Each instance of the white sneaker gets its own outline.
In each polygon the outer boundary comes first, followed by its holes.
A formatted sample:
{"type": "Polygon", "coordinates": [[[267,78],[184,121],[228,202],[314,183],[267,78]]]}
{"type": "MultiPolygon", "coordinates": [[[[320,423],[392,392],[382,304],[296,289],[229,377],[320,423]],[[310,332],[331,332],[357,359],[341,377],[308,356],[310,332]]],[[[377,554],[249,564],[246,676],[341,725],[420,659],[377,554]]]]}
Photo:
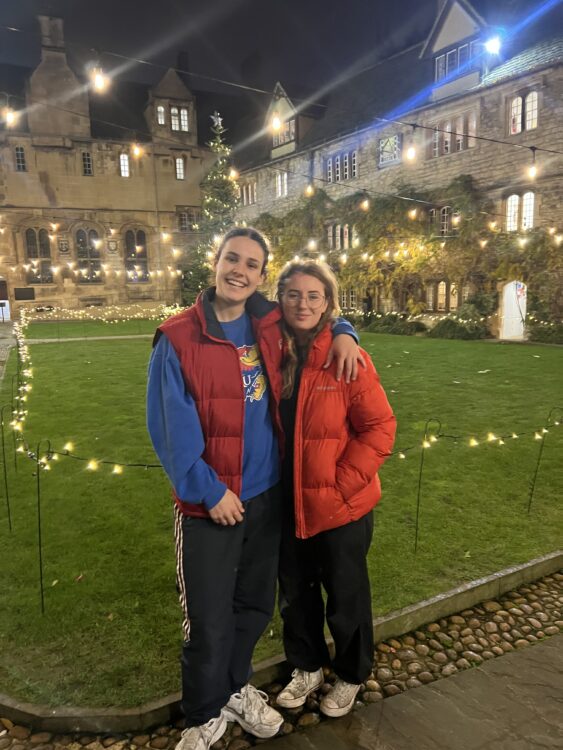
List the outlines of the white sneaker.
{"type": "Polygon", "coordinates": [[[292,679],[288,684],[278,695],[276,699],[277,704],[285,708],[295,708],[301,706],[305,703],[308,696],[322,685],[324,681],[324,676],[322,668],[314,672],[310,672],[299,669],[295,669],[292,673],[292,679]]]}
{"type": "Polygon", "coordinates": [[[188,728],[182,732],[180,741],[177,744],[175,750],[208,750],[216,742],[220,739],[227,729],[227,721],[223,711],[220,715],[204,724],[188,728]]]}
{"type": "Polygon", "coordinates": [[[246,731],[260,738],[269,738],[274,736],[282,725],[284,720],[280,713],[267,704],[268,699],[266,693],[257,689],[252,684],[246,684],[239,693],[233,693],[223,711],[226,721],[235,721],[246,731]]]}
{"type": "Polygon", "coordinates": [[[338,678],[333,687],[321,700],[320,707],[321,712],[330,717],[340,717],[346,715],[352,709],[356,697],[361,685],[348,683],[338,678]]]}

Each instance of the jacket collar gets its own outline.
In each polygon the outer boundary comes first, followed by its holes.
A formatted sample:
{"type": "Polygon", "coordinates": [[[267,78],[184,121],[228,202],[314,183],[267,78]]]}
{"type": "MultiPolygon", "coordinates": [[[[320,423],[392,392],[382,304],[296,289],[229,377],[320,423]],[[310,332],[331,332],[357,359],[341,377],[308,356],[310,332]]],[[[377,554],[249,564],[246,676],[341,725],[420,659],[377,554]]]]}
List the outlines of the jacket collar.
{"type": "MultiPolygon", "coordinates": [[[[222,339],[226,338],[220,323],[217,318],[212,303],[216,294],[216,287],[213,286],[207,289],[200,294],[197,301],[201,306],[202,315],[201,316],[204,329],[209,335],[215,338],[222,339]]],[[[269,301],[260,292],[255,292],[247,301],[245,307],[246,312],[259,324],[261,320],[274,311],[279,309],[277,303],[269,301]]]]}

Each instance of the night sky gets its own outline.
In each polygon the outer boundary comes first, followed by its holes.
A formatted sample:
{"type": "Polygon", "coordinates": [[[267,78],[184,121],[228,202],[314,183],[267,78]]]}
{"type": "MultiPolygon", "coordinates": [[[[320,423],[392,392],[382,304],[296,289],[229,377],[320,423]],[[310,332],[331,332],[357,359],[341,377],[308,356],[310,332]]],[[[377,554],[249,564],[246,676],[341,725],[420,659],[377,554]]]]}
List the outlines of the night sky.
{"type": "MultiPolygon", "coordinates": [[[[175,64],[179,50],[187,50],[191,70],[219,77],[271,88],[276,79],[312,87],[328,80],[340,70],[375,48],[386,54],[420,39],[428,28],[436,3],[417,0],[397,0],[393,3],[369,0],[107,0],[0,0],[0,23],[17,26],[36,33],[38,28],[34,17],[41,11],[65,17],[65,31],[71,55],[77,61],[87,60],[88,55],[82,45],[150,59],[163,64],[175,64]],[[400,14],[382,11],[386,7],[401,8],[400,14]]],[[[0,61],[31,65],[37,61],[38,39],[31,34],[15,34],[0,30],[0,61]]],[[[162,73],[138,67],[127,71],[128,78],[149,81],[162,73]]],[[[119,62],[106,56],[103,64],[110,69],[119,62]]],[[[196,88],[204,88],[203,82],[198,82],[196,88]]]]}
{"type": "MultiPolygon", "coordinates": [[[[166,66],[176,64],[178,52],[187,50],[190,71],[270,89],[278,78],[290,88],[297,84],[312,91],[354,63],[360,66],[367,54],[385,57],[423,39],[431,27],[440,0],[287,0],[0,0],[0,23],[20,27],[31,33],[15,34],[0,29],[0,61],[32,66],[37,63],[39,51],[38,26],[34,18],[40,12],[63,16],[70,58],[78,68],[93,58],[88,48],[113,51],[129,56],[141,57],[166,66]]],[[[129,65],[123,74],[127,79],[154,82],[162,76],[163,69],[129,65]]],[[[524,15],[542,3],[526,0],[491,1],[492,6],[524,15]]],[[[103,66],[108,70],[124,63],[113,57],[102,55],[103,66]]],[[[194,78],[193,89],[213,88],[210,83],[194,78]]],[[[475,0],[475,7],[482,8],[489,0],[475,0]]]]}

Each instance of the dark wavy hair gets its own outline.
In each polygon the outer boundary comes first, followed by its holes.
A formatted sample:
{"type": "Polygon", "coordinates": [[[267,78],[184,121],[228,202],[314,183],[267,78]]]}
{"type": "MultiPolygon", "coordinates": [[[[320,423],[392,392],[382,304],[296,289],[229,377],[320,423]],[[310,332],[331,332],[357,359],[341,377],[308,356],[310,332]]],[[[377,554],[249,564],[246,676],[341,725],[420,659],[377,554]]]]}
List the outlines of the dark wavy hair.
{"type": "Polygon", "coordinates": [[[226,232],[226,234],[222,237],[215,256],[215,264],[218,261],[225,246],[230,239],[237,237],[245,237],[254,241],[259,244],[264,254],[264,260],[261,271],[263,275],[266,270],[270,252],[269,244],[266,238],[256,229],[252,227],[235,226],[226,232]]]}

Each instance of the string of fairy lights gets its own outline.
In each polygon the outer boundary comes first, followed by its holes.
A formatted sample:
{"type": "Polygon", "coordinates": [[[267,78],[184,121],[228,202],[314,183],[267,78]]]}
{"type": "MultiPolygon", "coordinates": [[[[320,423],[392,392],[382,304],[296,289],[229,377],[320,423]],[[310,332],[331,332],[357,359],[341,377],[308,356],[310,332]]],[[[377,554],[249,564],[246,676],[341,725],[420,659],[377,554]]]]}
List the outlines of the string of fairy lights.
{"type": "MultiPolygon", "coordinates": [[[[40,470],[50,471],[52,466],[62,458],[75,460],[84,464],[87,471],[95,472],[106,467],[111,467],[111,474],[121,476],[126,468],[141,468],[145,470],[156,468],[162,468],[160,464],[140,461],[127,462],[82,456],[75,452],[75,444],[71,441],[65,442],[62,448],[52,448],[50,440],[42,441],[47,443],[47,449],[41,455],[31,447],[24,437],[24,426],[29,413],[28,406],[28,398],[32,390],[33,371],[30,352],[26,339],[26,331],[34,316],[22,309],[19,322],[14,325],[18,357],[20,364],[18,386],[10,425],[16,436],[16,453],[24,455],[36,464],[40,470]]],[[[438,429],[433,432],[427,426],[421,443],[395,449],[390,455],[396,457],[400,460],[405,460],[409,454],[420,449],[428,450],[440,441],[447,440],[473,448],[483,445],[495,445],[499,447],[517,439],[529,437],[536,441],[543,441],[549,430],[560,426],[563,410],[552,410],[545,426],[528,431],[512,431],[508,433],[488,431],[484,436],[475,435],[449,434],[442,431],[439,420],[428,420],[439,424],[438,429]],[[551,419],[553,411],[557,411],[556,418],[551,419]]],[[[174,309],[162,307],[153,310],[154,319],[167,317],[174,309]]],[[[137,309],[130,311],[133,316],[138,316],[141,311],[137,309]]],[[[100,320],[100,316],[92,319],[100,320]]]]}

